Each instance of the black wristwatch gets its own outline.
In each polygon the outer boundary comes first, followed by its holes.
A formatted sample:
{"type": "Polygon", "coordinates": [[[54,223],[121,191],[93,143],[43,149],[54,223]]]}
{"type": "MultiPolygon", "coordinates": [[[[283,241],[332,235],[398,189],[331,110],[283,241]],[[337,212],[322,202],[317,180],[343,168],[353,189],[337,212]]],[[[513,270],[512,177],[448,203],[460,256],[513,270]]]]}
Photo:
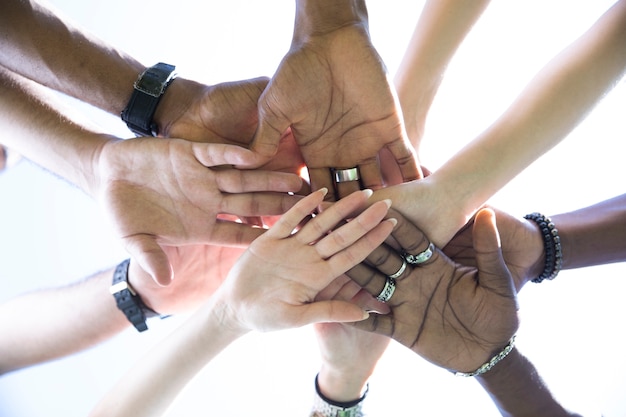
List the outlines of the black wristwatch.
{"type": "Polygon", "coordinates": [[[128,280],[128,273],[130,258],[118,264],[114,272],[112,284],[110,291],[115,299],[118,309],[122,311],[127,318],[140,333],[148,329],[146,319],[151,317],[160,316],[159,314],[145,305],[140,297],[131,286],[128,280]]]}
{"type": "Polygon", "coordinates": [[[169,85],[176,78],[175,70],[175,66],[164,63],[159,63],[149,68],[142,73],[134,84],[134,91],[128,104],[121,114],[121,118],[127,125],[130,130],[138,136],[158,136],[158,126],[153,120],[154,115],[159,101],[169,85]]]}

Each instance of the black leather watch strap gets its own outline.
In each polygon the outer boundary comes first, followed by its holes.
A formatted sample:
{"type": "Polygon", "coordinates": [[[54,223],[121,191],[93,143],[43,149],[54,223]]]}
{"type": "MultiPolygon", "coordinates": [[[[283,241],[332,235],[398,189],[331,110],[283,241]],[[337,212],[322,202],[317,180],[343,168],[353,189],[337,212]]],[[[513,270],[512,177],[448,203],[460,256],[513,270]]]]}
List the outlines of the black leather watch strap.
{"type": "Polygon", "coordinates": [[[158,63],[144,71],[135,82],[133,92],[128,104],[121,114],[121,118],[126,123],[130,130],[138,136],[158,136],[158,125],[153,120],[159,101],[169,85],[175,78],[175,66],[164,63],[158,63]]]}
{"type": "Polygon", "coordinates": [[[146,306],[138,295],[130,285],[128,281],[128,270],[131,259],[127,259],[119,264],[116,268],[114,272],[112,284],[110,288],[110,293],[114,296],[117,306],[140,333],[148,329],[145,319],[160,315],[146,306]]]}

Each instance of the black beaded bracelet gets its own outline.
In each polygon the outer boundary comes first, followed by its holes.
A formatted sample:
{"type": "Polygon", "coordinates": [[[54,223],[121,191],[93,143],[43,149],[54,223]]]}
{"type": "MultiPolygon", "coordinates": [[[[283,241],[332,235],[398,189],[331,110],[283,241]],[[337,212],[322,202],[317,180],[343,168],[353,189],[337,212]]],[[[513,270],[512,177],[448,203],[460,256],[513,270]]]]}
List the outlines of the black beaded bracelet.
{"type": "Polygon", "coordinates": [[[553,280],[558,274],[562,267],[562,248],[558,231],[551,219],[539,213],[534,212],[523,217],[534,222],[540,227],[544,243],[545,257],[545,264],[543,272],[538,277],[533,279],[532,282],[537,283],[541,283],[544,279],[553,280]]]}

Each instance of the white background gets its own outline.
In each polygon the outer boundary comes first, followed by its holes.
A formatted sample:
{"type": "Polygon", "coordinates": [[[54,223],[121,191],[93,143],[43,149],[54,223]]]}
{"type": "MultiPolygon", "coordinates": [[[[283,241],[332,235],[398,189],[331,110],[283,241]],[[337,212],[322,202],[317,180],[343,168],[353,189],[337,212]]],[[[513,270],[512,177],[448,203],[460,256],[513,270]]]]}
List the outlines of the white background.
{"type": "MultiPolygon", "coordinates": [[[[149,65],[162,61],[176,64],[180,75],[210,84],[272,74],[290,44],[294,5],[288,0],[249,1],[135,0],[53,0],[53,4],[84,27],[149,65]]],[[[433,170],[489,125],[504,110],[519,91],[548,60],[592,24],[613,1],[511,0],[492,3],[462,46],[451,65],[430,114],[422,152],[423,163],[433,170]]],[[[520,296],[522,326],[518,338],[519,350],[532,359],[557,397],[567,406],[585,415],[626,416],[626,359],[623,352],[625,265],[617,264],[561,273],[555,282],[525,286],[520,296]]],[[[27,290],[71,282],[118,263],[126,255],[112,235],[98,207],[80,191],[24,160],[0,176],[0,302],[27,290]]],[[[319,366],[315,339],[309,328],[270,334],[251,334],[233,345],[200,373],[171,410],[172,416],[306,416],[311,403],[314,376],[319,366]]],[[[538,210],[548,215],[583,207],[624,192],[623,147],[625,133],[626,84],[623,80],[570,136],[502,190],[491,202],[517,216],[538,210]]],[[[183,316],[152,324],[149,333],[138,335],[133,329],[96,348],[65,359],[0,377],[0,416],[83,416],[134,361],[184,320],[183,316]]],[[[392,343],[372,379],[367,405],[368,415],[495,416],[499,414],[479,386],[470,379],[460,379],[430,365],[405,348],[392,343]]],[[[422,7],[422,1],[369,0],[371,38],[393,75],[422,7]]],[[[118,135],[131,136],[118,119],[81,107],[77,107],[118,135]]]]}

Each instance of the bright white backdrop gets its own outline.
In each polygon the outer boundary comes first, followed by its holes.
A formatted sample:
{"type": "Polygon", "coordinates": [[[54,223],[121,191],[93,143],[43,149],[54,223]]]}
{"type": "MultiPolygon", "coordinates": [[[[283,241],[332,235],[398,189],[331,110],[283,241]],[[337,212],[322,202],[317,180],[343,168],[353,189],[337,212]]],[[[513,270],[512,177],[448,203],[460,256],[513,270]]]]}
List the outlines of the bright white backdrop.
{"type": "MultiPolygon", "coordinates": [[[[131,0],[52,0],[60,11],[148,65],[162,61],[176,64],[181,75],[211,84],[272,74],[289,45],[293,21],[293,1],[206,1],[201,8],[197,1],[131,0]]],[[[429,117],[422,153],[424,164],[434,169],[494,120],[542,65],[589,26],[614,1],[516,0],[492,3],[455,57],[429,117]]],[[[626,390],[626,360],[621,350],[625,264],[618,264],[563,272],[555,282],[526,286],[520,297],[522,324],[518,339],[519,349],[533,360],[556,395],[566,405],[586,415],[626,416],[623,394],[626,390]]],[[[80,191],[25,161],[0,175],[0,301],[32,289],[70,282],[117,263],[126,255],[112,235],[98,207],[80,191]]],[[[252,334],[236,343],[202,371],[173,408],[171,416],[307,415],[318,361],[315,338],[309,328],[270,334],[252,334]]],[[[493,199],[494,204],[519,216],[535,210],[550,214],[576,209],[625,192],[621,145],[626,134],[626,86],[624,80],[567,139],[512,182],[493,199]]],[[[131,330],[95,349],[58,361],[0,377],[0,416],[83,416],[132,363],[185,319],[179,317],[155,324],[142,336],[131,330]]],[[[371,384],[368,408],[370,415],[495,416],[497,411],[474,381],[455,378],[394,343],[381,361],[371,384]]],[[[424,2],[403,0],[369,0],[371,38],[393,74],[424,2]]],[[[78,109],[121,136],[131,136],[119,120],[88,108],[78,109]]]]}

